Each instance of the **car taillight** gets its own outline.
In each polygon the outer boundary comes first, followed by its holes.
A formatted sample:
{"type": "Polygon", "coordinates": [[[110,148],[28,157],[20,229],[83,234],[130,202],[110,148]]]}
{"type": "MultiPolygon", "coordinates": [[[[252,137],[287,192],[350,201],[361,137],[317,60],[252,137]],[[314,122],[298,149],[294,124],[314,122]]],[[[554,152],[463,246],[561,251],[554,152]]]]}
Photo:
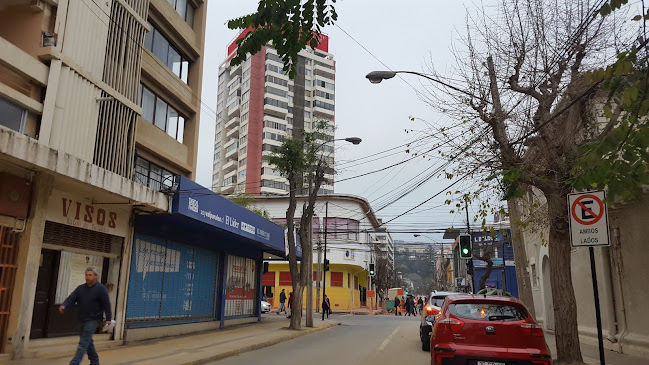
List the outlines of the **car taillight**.
{"type": "Polygon", "coordinates": [[[524,334],[534,336],[543,336],[543,330],[541,326],[536,324],[523,324],[525,325],[521,325],[521,329],[524,334]]]}
{"type": "Polygon", "coordinates": [[[457,319],[446,318],[448,319],[437,320],[437,327],[438,331],[447,331],[456,332],[460,331],[464,324],[465,323],[457,319]]]}
{"type": "Polygon", "coordinates": [[[436,309],[431,306],[427,306],[426,309],[427,316],[428,315],[437,315],[439,312],[440,311],[436,309]]]}

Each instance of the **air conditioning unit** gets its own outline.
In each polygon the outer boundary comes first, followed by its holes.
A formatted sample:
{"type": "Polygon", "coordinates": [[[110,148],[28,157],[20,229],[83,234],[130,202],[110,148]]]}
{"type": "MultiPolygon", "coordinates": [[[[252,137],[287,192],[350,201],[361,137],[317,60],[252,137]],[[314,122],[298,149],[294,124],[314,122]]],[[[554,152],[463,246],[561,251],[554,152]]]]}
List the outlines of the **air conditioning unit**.
{"type": "Polygon", "coordinates": [[[26,219],[29,211],[29,205],[31,198],[31,183],[29,180],[4,172],[0,172],[0,215],[8,216],[20,219],[26,219]]]}

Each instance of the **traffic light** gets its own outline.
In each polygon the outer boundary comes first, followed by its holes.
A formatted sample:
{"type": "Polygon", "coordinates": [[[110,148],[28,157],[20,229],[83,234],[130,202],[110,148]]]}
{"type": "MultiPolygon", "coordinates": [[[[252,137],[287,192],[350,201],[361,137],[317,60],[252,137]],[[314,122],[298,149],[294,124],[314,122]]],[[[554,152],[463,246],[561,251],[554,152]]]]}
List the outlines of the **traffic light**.
{"type": "Polygon", "coordinates": [[[463,258],[471,258],[472,256],[472,251],[471,236],[469,235],[460,235],[459,240],[460,257],[463,258]]]}
{"type": "Polygon", "coordinates": [[[269,262],[263,262],[263,273],[268,273],[269,271],[269,262]]]}
{"type": "Polygon", "coordinates": [[[324,270],[325,272],[330,270],[329,265],[329,261],[330,260],[326,259],[324,261],[324,270]]]}
{"type": "Polygon", "coordinates": [[[370,263],[369,266],[369,274],[370,276],[374,276],[375,274],[375,265],[374,263],[370,263]]]}
{"type": "Polygon", "coordinates": [[[467,274],[472,275],[473,275],[474,270],[473,269],[473,260],[468,260],[466,264],[467,270],[467,274]]]}

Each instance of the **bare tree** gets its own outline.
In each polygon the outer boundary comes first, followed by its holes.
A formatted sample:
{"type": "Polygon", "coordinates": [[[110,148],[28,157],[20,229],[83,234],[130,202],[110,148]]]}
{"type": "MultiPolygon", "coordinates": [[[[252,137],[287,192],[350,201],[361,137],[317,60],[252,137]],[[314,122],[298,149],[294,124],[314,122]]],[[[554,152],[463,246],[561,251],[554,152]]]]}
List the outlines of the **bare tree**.
{"type": "MultiPolygon", "coordinates": [[[[599,86],[584,79],[584,72],[595,65],[603,63],[615,53],[610,46],[618,28],[613,19],[609,21],[596,16],[600,5],[588,1],[502,0],[497,9],[497,15],[491,17],[483,7],[478,15],[467,17],[467,32],[461,48],[454,48],[457,64],[456,72],[465,84],[463,92],[433,83],[427,100],[434,107],[461,122],[453,126],[437,129],[438,135],[453,147],[450,157],[458,163],[454,172],[485,179],[471,197],[478,199],[485,190],[496,189],[507,199],[520,196],[527,185],[542,190],[547,203],[551,281],[556,322],[558,362],[572,363],[582,360],[579,344],[576,304],[571,277],[571,262],[566,195],[572,191],[570,183],[571,173],[580,154],[578,144],[586,139],[602,138],[592,133],[596,128],[592,100],[599,86]]],[[[481,210],[484,217],[488,208],[485,204],[481,210]]]]}

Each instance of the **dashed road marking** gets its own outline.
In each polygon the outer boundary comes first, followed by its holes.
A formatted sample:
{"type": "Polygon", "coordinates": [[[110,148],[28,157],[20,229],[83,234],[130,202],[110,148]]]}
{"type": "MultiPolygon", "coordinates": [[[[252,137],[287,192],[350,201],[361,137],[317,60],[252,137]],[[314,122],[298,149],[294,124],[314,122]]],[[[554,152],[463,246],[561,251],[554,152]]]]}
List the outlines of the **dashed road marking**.
{"type": "Polygon", "coordinates": [[[399,328],[395,328],[393,332],[388,336],[378,348],[379,351],[383,351],[384,349],[391,340],[394,335],[398,332],[399,328]]]}

